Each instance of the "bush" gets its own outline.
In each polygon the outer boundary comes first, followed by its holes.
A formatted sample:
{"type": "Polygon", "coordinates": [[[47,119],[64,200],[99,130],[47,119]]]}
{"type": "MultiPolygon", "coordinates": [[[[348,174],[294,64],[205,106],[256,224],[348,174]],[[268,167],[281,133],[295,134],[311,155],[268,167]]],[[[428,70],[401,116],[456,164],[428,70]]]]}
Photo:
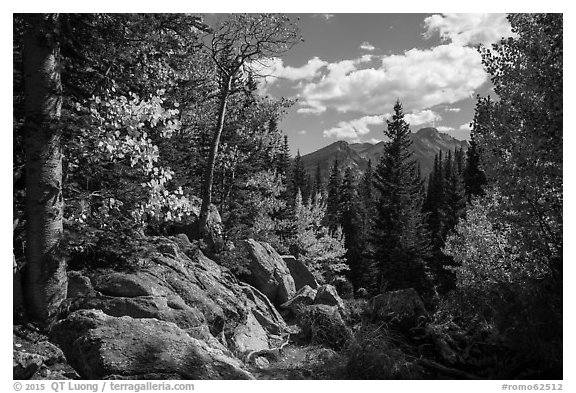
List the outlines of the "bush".
{"type": "Polygon", "coordinates": [[[400,341],[393,338],[382,326],[370,325],[364,325],[356,332],[355,336],[348,349],[348,362],[346,368],[349,379],[420,379],[424,376],[423,371],[415,362],[416,359],[408,354],[401,348],[400,341]]]}
{"type": "Polygon", "coordinates": [[[303,338],[312,344],[325,345],[336,350],[344,349],[348,345],[349,341],[352,337],[352,333],[350,329],[346,324],[336,307],[321,305],[301,306],[297,311],[300,326],[302,327],[302,332],[303,338]]]}

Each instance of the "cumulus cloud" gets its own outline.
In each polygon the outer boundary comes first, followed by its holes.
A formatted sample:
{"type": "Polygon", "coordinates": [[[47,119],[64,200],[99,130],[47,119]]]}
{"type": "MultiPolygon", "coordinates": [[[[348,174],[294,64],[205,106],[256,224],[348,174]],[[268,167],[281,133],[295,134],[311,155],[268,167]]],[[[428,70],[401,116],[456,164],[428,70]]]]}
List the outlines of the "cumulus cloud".
{"type": "Polygon", "coordinates": [[[337,126],[324,131],[323,132],[324,137],[333,137],[343,139],[350,139],[357,140],[360,136],[368,134],[370,132],[369,125],[380,125],[384,124],[385,119],[391,115],[387,114],[383,116],[366,116],[348,121],[340,121],[337,126]]]}
{"type": "Polygon", "coordinates": [[[360,45],[360,49],[368,51],[372,51],[376,49],[372,44],[366,41],[360,45]]]}
{"type": "Polygon", "coordinates": [[[304,65],[300,67],[285,66],[282,59],[278,58],[272,58],[253,66],[257,73],[266,77],[268,83],[271,84],[278,79],[287,79],[292,81],[305,80],[310,80],[317,76],[319,77],[321,68],[329,65],[329,63],[318,58],[317,56],[311,59],[304,65]]]}
{"type": "Polygon", "coordinates": [[[421,111],[417,111],[413,113],[406,114],[404,117],[405,121],[411,125],[416,126],[441,120],[441,116],[430,110],[423,110],[421,111]]]}
{"type": "Polygon", "coordinates": [[[297,132],[297,134],[302,135],[306,135],[307,133],[307,131],[305,130],[301,130],[297,132]]]}
{"type": "Polygon", "coordinates": [[[472,128],[470,123],[464,123],[466,124],[462,124],[459,128],[459,130],[464,131],[470,131],[472,128]]]}
{"type": "Polygon", "coordinates": [[[302,106],[301,110],[307,113],[322,113],[329,107],[341,112],[356,111],[367,114],[380,112],[392,106],[396,99],[400,99],[406,110],[419,110],[441,104],[451,104],[472,96],[475,89],[479,87],[488,79],[481,63],[480,55],[473,48],[450,44],[427,49],[412,49],[401,55],[379,56],[380,62],[378,66],[370,68],[361,68],[367,65],[359,60],[346,60],[327,65],[320,80],[311,80],[305,83],[299,95],[302,106]]]}
{"type": "Polygon", "coordinates": [[[441,39],[445,42],[450,42],[457,45],[466,46],[464,45],[476,46],[480,44],[489,45],[492,43],[497,42],[503,37],[508,37],[512,36],[511,26],[507,20],[505,14],[473,14],[469,13],[461,14],[447,14],[435,14],[428,17],[424,20],[425,30],[424,37],[428,38],[432,37],[435,33],[439,33],[441,39]]]}
{"type": "Polygon", "coordinates": [[[449,132],[456,130],[452,127],[444,126],[439,126],[435,128],[440,132],[446,133],[449,132]]]}

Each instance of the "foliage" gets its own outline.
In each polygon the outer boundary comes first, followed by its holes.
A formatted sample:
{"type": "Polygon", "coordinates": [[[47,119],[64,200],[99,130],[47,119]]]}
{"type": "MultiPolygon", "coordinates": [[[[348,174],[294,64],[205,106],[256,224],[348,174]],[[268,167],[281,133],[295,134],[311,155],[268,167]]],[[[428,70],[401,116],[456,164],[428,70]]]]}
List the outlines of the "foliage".
{"type": "Polygon", "coordinates": [[[370,241],[374,249],[374,258],[377,271],[376,282],[377,289],[397,289],[413,287],[420,291],[426,289],[428,279],[424,261],[429,255],[429,236],[425,228],[424,216],[421,211],[422,203],[422,183],[417,171],[417,165],[409,149],[411,144],[409,126],[406,122],[401,104],[396,102],[392,119],[387,121],[388,126],[385,134],[389,140],[385,145],[383,154],[374,174],[374,185],[377,193],[376,214],[370,241]]]}
{"type": "Polygon", "coordinates": [[[348,268],[343,259],[345,252],[344,241],[341,228],[337,228],[333,234],[322,223],[326,210],[326,204],[318,194],[314,200],[309,199],[307,203],[302,202],[301,194],[298,193],[295,204],[294,215],[295,234],[293,238],[288,240],[289,250],[307,266],[320,283],[329,282],[344,273],[348,268]]]}
{"type": "Polygon", "coordinates": [[[423,376],[423,372],[415,363],[415,358],[407,354],[405,350],[398,340],[393,338],[386,330],[383,326],[369,325],[364,325],[355,333],[354,338],[347,350],[348,357],[348,361],[346,369],[350,379],[400,379],[404,380],[411,379],[421,379],[423,376]]]}
{"type": "Polygon", "coordinates": [[[299,320],[299,324],[302,328],[303,336],[307,338],[311,344],[325,345],[336,350],[341,350],[345,348],[351,338],[351,331],[345,323],[340,314],[335,307],[321,306],[304,306],[299,309],[297,313],[299,320]]]}
{"type": "Polygon", "coordinates": [[[501,204],[502,216],[513,228],[514,242],[519,245],[524,259],[538,264],[547,262],[556,280],[561,280],[562,264],[562,207],[563,203],[562,148],[563,43],[562,14],[518,14],[508,16],[513,29],[518,36],[504,41],[490,49],[481,50],[483,62],[491,76],[498,99],[479,98],[473,125],[473,135],[481,150],[483,167],[489,180],[505,198],[501,204]]]}

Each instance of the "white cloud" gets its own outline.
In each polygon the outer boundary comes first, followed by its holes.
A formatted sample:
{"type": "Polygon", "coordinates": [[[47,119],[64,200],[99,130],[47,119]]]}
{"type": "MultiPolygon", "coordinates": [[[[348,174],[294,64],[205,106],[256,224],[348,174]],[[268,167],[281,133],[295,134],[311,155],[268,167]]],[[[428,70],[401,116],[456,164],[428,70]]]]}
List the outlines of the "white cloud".
{"type": "Polygon", "coordinates": [[[461,108],[455,107],[449,108],[451,107],[448,107],[444,109],[447,112],[454,112],[456,113],[461,111],[461,108]]]}
{"type": "Polygon", "coordinates": [[[425,18],[424,23],[426,28],[425,37],[429,38],[438,32],[443,42],[449,42],[463,46],[467,45],[476,46],[479,44],[489,45],[492,43],[497,42],[503,37],[507,37],[512,36],[511,26],[507,20],[505,14],[475,14],[467,13],[463,14],[435,14],[425,18]]]}
{"type": "Polygon", "coordinates": [[[274,83],[278,78],[283,79],[287,79],[292,81],[305,80],[310,80],[320,75],[320,70],[321,68],[329,65],[329,63],[318,58],[317,56],[311,59],[304,65],[300,67],[284,66],[282,58],[272,58],[252,66],[256,69],[257,73],[266,77],[268,84],[274,83]]]}
{"type": "Polygon", "coordinates": [[[459,130],[464,131],[470,131],[472,128],[470,124],[471,123],[464,123],[466,124],[462,124],[459,128],[459,130]]]}
{"type": "Polygon", "coordinates": [[[307,113],[322,113],[329,107],[341,112],[356,111],[367,114],[380,112],[392,107],[397,98],[401,100],[405,110],[420,110],[442,104],[452,104],[472,96],[475,89],[481,86],[487,79],[487,75],[483,68],[479,54],[474,48],[451,45],[442,45],[426,50],[412,49],[401,55],[378,56],[381,61],[378,67],[370,68],[361,68],[364,64],[359,60],[345,60],[327,65],[320,80],[306,82],[298,95],[303,108],[307,113]]]}
{"type": "Polygon", "coordinates": [[[355,119],[348,121],[340,121],[337,126],[323,132],[323,136],[357,140],[360,136],[368,134],[370,130],[368,126],[373,125],[381,125],[385,123],[385,118],[391,116],[388,114],[385,115],[365,116],[361,118],[355,119]]]}
{"type": "Polygon", "coordinates": [[[372,138],[364,142],[370,143],[375,145],[376,144],[382,142],[382,139],[374,138],[372,138]]]}
{"type": "Polygon", "coordinates": [[[372,44],[366,41],[360,45],[360,49],[368,51],[372,51],[376,49],[372,44]]]}
{"type": "Polygon", "coordinates": [[[297,134],[302,135],[306,135],[307,133],[307,131],[305,130],[301,130],[297,132],[297,134]]]}
{"type": "Polygon", "coordinates": [[[444,126],[439,126],[435,128],[440,132],[446,133],[449,132],[456,130],[452,127],[444,126]]]}
{"type": "Polygon", "coordinates": [[[430,123],[441,120],[441,116],[430,110],[424,110],[422,111],[418,111],[413,113],[405,114],[404,118],[407,123],[414,126],[430,123]]]}

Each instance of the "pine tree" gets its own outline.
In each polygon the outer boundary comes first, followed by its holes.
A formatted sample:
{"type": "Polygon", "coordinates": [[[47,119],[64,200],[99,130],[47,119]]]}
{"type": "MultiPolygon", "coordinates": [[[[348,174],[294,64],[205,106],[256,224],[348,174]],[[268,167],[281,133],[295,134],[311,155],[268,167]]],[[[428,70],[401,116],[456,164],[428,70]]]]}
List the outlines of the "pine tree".
{"type": "Polygon", "coordinates": [[[417,165],[410,150],[411,143],[409,126],[404,119],[404,115],[401,104],[398,100],[395,105],[392,120],[387,120],[387,128],[385,134],[389,141],[385,143],[384,153],[374,173],[374,184],[378,194],[375,222],[371,232],[371,241],[374,248],[374,257],[377,269],[377,289],[395,289],[413,287],[420,291],[427,289],[428,281],[425,264],[425,260],[429,255],[430,245],[429,236],[425,226],[425,217],[422,211],[421,179],[417,177],[417,165]]]}
{"type": "Polygon", "coordinates": [[[304,167],[303,161],[299,151],[298,151],[295,158],[290,172],[288,184],[289,197],[290,199],[288,204],[293,205],[298,191],[300,191],[302,195],[303,201],[307,201],[309,196],[308,175],[304,167]]]}
{"type": "Polygon", "coordinates": [[[344,245],[347,250],[345,256],[349,268],[348,277],[355,287],[358,287],[361,281],[363,262],[363,255],[365,239],[362,230],[361,201],[358,194],[355,178],[352,168],[347,168],[345,174],[340,191],[340,223],[344,237],[344,245]]]}
{"type": "Polygon", "coordinates": [[[327,187],[327,206],[324,221],[325,225],[330,231],[334,231],[338,226],[340,219],[340,196],[339,196],[342,180],[337,160],[335,159],[327,187]]]}
{"type": "Polygon", "coordinates": [[[325,192],[324,186],[321,175],[321,170],[320,165],[318,162],[315,173],[314,182],[312,186],[311,196],[312,198],[316,198],[318,194],[323,195],[325,192]]]}
{"type": "Polygon", "coordinates": [[[276,161],[276,167],[279,174],[286,176],[288,175],[290,164],[290,150],[288,142],[288,136],[284,134],[283,143],[281,146],[280,150],[277,154],[276,161]]]}
{"type": "Polygon", "coordinates": [[[465,186],[465,191],[468,203],[473,196],[483,196],[484,192],[482,187],[487,183],[486,177],[480,166],[480,155],[477,143],[472,135],[470,146],[466,154],[466,165],[463,174],[465,186]]]}

